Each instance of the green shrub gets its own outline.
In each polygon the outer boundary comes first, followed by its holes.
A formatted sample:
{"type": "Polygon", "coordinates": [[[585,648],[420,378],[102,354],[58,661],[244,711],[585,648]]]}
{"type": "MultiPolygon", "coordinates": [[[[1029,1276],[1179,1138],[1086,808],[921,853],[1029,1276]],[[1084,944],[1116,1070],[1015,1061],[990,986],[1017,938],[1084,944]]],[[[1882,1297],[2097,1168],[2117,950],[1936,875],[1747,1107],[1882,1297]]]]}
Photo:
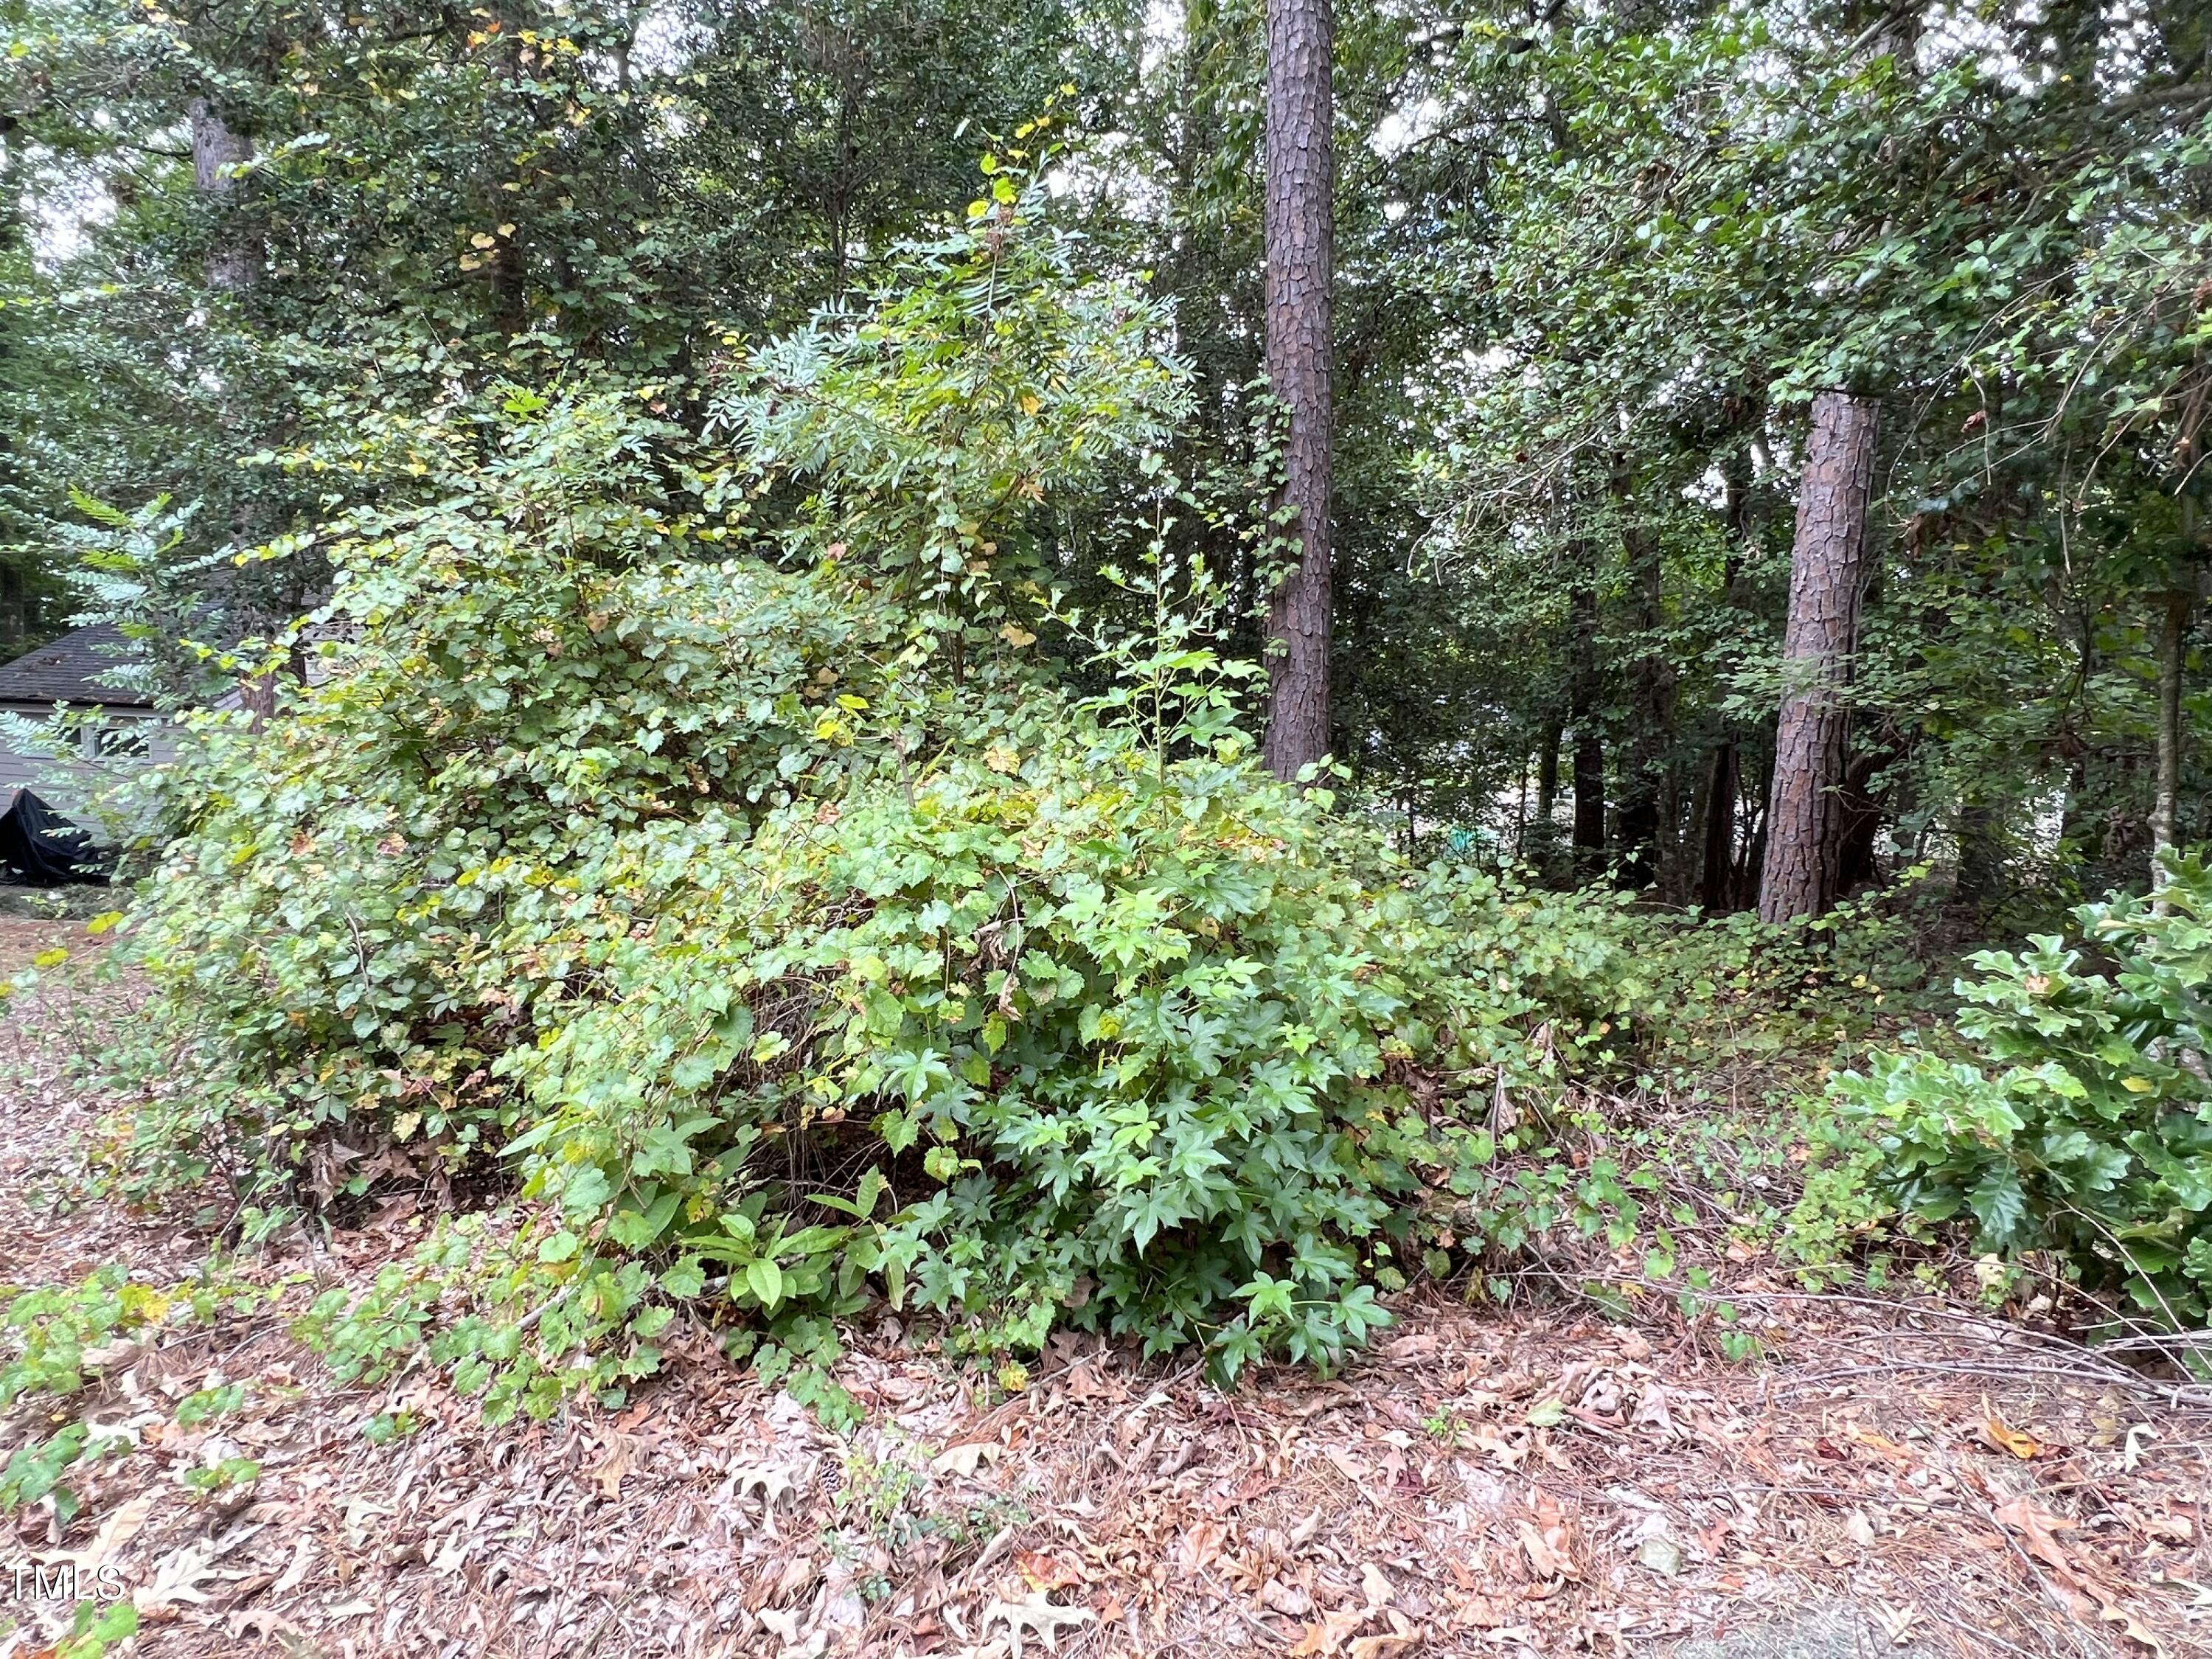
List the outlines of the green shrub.
{"type": "Polygon", "coordinates": [[[869,1274],[938,1310],[991,1312],[991,1341],[1034,1346],[1057,1317],[1141,1335],[1158,1347],[1254,1328],[1301,1357],[1331,1358],[1382,1316],[1358,1289],[1358,1243],[1381,1226],[1393,1178],[1360,1148],[1361,1127],[1407,1106],[1391,1066],[1464,1069],[1476,1056],[1439,1040],[1455,1010],[1446,992],[1402,968],[1427,942],[1409,891],[1364,889],[1332,842],[1321,805],[1267,781],[1249,759],[1193,758],[1158,771],[1135,734],[1038,697],[1008,726],[907,788],[890,779],[855,786],[833,813],[796,805],[741,842],[713,819],[640,835],[583,881],[656,917],[653,935],[599,940],[581,962],[602,993],[505,1064],[525,1082],[534,1127],[517,1140],[532,1185],[635,1248],[667,1243],[727,1272],[733,1301],[771,1313],[786,1301],[843,1312],[869,1274]]]}
{"type": "Polygon", "coordinates": [[[2122,896],[2076,909],[2079,941],[2038,936],[2026,952],[1985,951],[1972,958],[1984,976],[1957,985],[1966,1005],[1957,1023],[1974,1056],[1960,1059],[1917,1048],[1881,1056],[1866,1072],[1838,1078],[1833,1097],[1875,1137],[1877,1178],[1903,1207],[1931,1219],[1967,1217],[1985,1249],[2009,1255],[2029,1249],[2055,1251],[2094,1293],[2120,1290],[2139,1311],[2167,1324],[2202,1324],[2212,1299],[2212,1077],[2207,1073],[2207,983],[2212,983],[2212,876],[2197,861],[2183,862],[2153,897],[2122,896]]]}
{"type": "Polygon", "coordinates": [[[1637,976],[1624,914],[1608,902],[1529,897],[1475,872],[1406,867],[1368,830],[1266,776],[1235,720],[1235,679],[1203,640],[1209,584],[1149,553],[1150,637],[1099,635],[1036,585],[1054,498],[1119,457],[1162,523],[1178,488],[1143,448],[1181,411],[1179,375],[1146,347],[1151,313],[1126,291],[1024,279],[1022,242],[993,229],[927,258],[913,288],[849,335],[811,334],[732,369],[714,418],[744,447],[714,457],[617,395],[505,394],[500,409],[374,433],[362,463],[413,480],[411,503],[354,513],[323,537],[357,639],[266,728],[205,715],[170,781],[181,831],[145,890],[133,937],[161,994],[131,1160],[135,1180],[227,1174],[254,1206],[329,1200],[389,1170],[454,1179],[518,1176],[529,1217],[497,1250],[456,1234],[358,1300],[319,1303],[304,1330],[364,1377],[421,1343],[497,1409],[549,1409],[564,1386],[613,1389],[645,1367],[673,1304],[705,1300],[765,1371],[816,1366],[836,1349],[831,1321],[875,1297],[936,1311],[956,1341],[979,1349],[1035,1347],[1057,1322],[1207,1349],[1224,1372],[1268,1350],[1329,1364],[1386,1317],[1375,1299],[1429,1186],[1489,1147],[1453,1121],[1597,1043],[1637,976]],[[1109,690],[1078,699],[1030,649],[1048,631],[1104,658],[1109,690]]]}

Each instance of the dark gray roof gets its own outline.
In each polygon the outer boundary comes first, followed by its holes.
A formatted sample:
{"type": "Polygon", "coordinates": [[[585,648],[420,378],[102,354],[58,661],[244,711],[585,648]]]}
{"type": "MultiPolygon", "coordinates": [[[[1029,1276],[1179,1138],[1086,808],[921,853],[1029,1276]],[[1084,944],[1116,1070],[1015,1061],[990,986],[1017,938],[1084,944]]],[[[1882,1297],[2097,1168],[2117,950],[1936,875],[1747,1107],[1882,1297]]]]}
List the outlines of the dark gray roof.
{"type": "Polygon", "coordinates": [[[102,685],[95,678],[128,659],[125,640],[114,624],[104,623],[76,629],[0,665],[0,703],[33,703],[48,706],[58,701],[78,704],[99,704],[113,708],[150,707],[143,692],[102,685]]]}

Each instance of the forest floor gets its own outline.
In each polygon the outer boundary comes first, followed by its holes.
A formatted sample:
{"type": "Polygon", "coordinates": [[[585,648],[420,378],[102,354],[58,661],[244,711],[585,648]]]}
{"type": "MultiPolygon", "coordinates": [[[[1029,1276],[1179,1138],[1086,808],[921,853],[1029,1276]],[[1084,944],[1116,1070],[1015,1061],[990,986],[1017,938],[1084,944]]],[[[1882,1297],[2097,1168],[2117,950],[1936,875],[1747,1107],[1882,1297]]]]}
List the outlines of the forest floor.
{"type": "MultiPolygon", "coordinates": [[[[1188,1365],[1143,1362],[1092,1340],[1057,1339],[1011,1398],[963,1373],[893,1319],[854,1333],[838,1375],[868,1414],[842,1437],[725,1361],[704,1332],[670,1343],[670,1364],[624,1407],[494,1429],[422,1370],[368,1389],[338,1385],[289,1334],[290,1304],[106,1358],[93,1415],[136,1449],[96,1464],[69,1526],[44,1503],[0,1518],[0,1659],[49,1653],[70,1607],[10,1595],[14,1570],[37,1562],[114,1568],[141,1613],[133,1655],[365,1659],[367,1656],[1090,1656],[1668,1654],[2197,1655],[2212,1651],[2212,1413],[2056,1340],[1986,1319],[1960,1300],[1802,1295],[1773,1262],[1741,1252],[1714,1264],[1759,1328],[1761,1357],[1732,1364],[1663,1297],[1619,1323],[1573,1303],[1475,1309],[1435,1292],[1398,1299],[1399,1325],[1340,1379],[1267,1367],[1224,1395],[1188,1365]],[[243,1409],[188,1427],[175,1420],[179,1398],[230,1382],[246,1385],[243,1409]],[[202,1497],[182,1477],[242,1456],[258,1479],[202,1497]],[[362,1431],[376,1420],[412,1431],[377,1445],[362,1431]]],[[[209,1249],[204,1216],[132,1212],[82,1190],[85,1150],[105,1109],[77,1077],[137,1000],[128,979],[50,980],[0,1021],[0,1278],[19,1285],[71,1283],[106,1262],[156,1283],[187,1278],[209,1249]]],[[[266,1283],[360,1285],[412,1248],[427,1219],[404,1199],[323,1249],[243,1257],[236,1272],[266,1283]]],[[[0,917],[0,971],[52,945],[87,943],[77,924],[0,917]]],[[[28,1400],[0,1419],[0,1457],[40,1425],[28,1400]]]]}

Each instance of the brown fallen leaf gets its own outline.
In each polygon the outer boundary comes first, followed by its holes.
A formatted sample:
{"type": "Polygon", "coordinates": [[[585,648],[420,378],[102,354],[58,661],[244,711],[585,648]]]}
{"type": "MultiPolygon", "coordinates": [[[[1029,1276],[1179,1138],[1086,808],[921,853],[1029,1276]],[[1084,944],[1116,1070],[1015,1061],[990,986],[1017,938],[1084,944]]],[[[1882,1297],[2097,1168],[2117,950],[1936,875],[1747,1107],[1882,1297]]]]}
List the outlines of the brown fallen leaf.
{"type": "Polygon", "coordinates": [[[1389,1659],[1409,1650],[1418,1639],[1418,1632],[1402,1634],[1391,1633],[1356,1638],[1349,1646],[1349,1659],[1389,1659]]]}
{"type": "Polygon", "coordinates": [[[979,1463],[984,1462],[996,1462],[1005,1449],[997,1442],[970,1442],[950,1447],[933,1461],[931,1467],[934,1474],[973,1476],[979,1463]]]}
{"type": "Polygon", "coordinates": [[[156,1498],[146,1494],[125,1503],[103,1520],[92,1542],[76,1558],[82,1567],[98,1567],[128,1543],[143,1528],[156,1506],[156,1498]]]}
{"type": "Polygon", "coordinates": [[[2142,1523],[2142,1530],[2150,1537],[2180,1544],[2188,1544],[2193,1540],[2194,1528],[2191,1519],[2184,1515],[2161,1513],[2145,1517],[2142,1523]]]}
{"type": "Polygon", "coordinates": [[[271,1587],[271,1595],[283,1595],[289,1593],[303,1582],[314,1559],[315,1547],[311,1539],[302,1536],[297,1540],[289,1562],[271,1587]]]}
{"type": "Polygon", "coordinates": [[[1421,1632],[1400,1613],[1390,1611],[1386,1614],[1391,1629],[1387,1632],[1357,1638],[1350,1644],[1350,1659],[1389,1659],[1410,1648],[1420,1639],[1421,1632]]]}
{"type": "Polygon", "coordinates": [[[1554,1580],[1578,1576],[1574,1564],[1571,1529],[1554,1500],[1539,1488],[1532,1492],[1532,1506],[1535,1511],[1535,1522],[1521,1522],[1517,1525],[1524,1553],[1540,1579],[1554,1580]]]}
{"type": "Polygon", "coordinates": [[[1042,1553],[1024,1552],[1015,1557],[1017,1567],[1033,1589],[1042,1591],[1070,1588],[1087,1582],[1079,1565],[1042,1553]]]}
{"type": "Polygon", "coordinates": [[[2119,1603],[2115,1590],[2075,1565],[2054,1535],[2057,1532],[2078,1528],[2077,1522],[2039,1509],[2024,1497],[1992,1510],[1997,1522],[2020,1534],[2028,1551],[2049,1568],[2056,1583],[2072,1595],[2076,1613],[2087,1613],[2093,1603],[2101,1621],[2118,1625],[2130,1639],[2160,1659],[2167,1652],[2161,1640],[2119,1603]]]}
{"type": "Polygon", "coordinates": [[[1468,1445],[1493,1459],[1509,1471],[1516,1470],[1528,1455],[1530,1447],[1525,1431],[1502,1431],[1488,1423],[1477,1425],[1469,1437],[1468,1445]]]}
{"type": "Polygon", "coordinates": [[[2039,1509],[2027,1498],[2018,1498],[1992,1510],[1996,1521],[2021,1534],[2030,1552],[2049,1566],[2071,1578],[2075,1576],[2074,1565],[2053,1535],[2057,1532],[2075,1528],[2078,1523],[2067,1517],[2039,1509]]]}
{"type": "Polygon", "coordinates": [[[1395,1600],[1395,1589],[1390,1581],[1373,1562],[1364,1563],[1360,1570],[1364,1595],[1370,1609],[1386,1607],[1395,1600]]]}
{"type": "Polygon", "coordinates": [[[1313,1612],[1312,1597],[1302,1588],[1277,1577],[1270,1577],[1262,1585],[1258,1594],[1261,1603],[1268,1609],[1291,1619],[1304,1619],[1313,1612]]]}
{"type": "Polygon", "coordinates": [[[1341,1446],[1330,1445],[1323,1449],[1323,1455],[1346,1480],[1357,1486],[1364,1486],[1370,1480],[1370,1471],[1341,1446]]]}
{"type": "Polygon", "coordinates": [[[1454,1612],[1452,1623],[1460,1627],[1495,1631],[1506,1626],[1512,1617],[1513,1608],[1504,1599],[1477,1593],[1468,1597],[1454,1612]]]}
{"type": "Polygon", "coordinates": [[[234,1611],[225,1615],[224,1626],[233,1637],[258,1637],[265,1641],[275,1639],[283,1641],[287,1650],[294,1652],[313,1651],[288,1638],[305,1638],[306,1633],[301,1626],[270,1609],[261,1608],[234,1611]]]}
{"type": "Polygon", "coordinates": [[[1531,1567],[1540,1579],[1555,1580],[1571,1576],[1571,1560],[1541,1531],[1529,1522],[1520,1522],[1517,1527],[1522,1547],[1531,1567]]]}
{"type": "Polygon", "coordinates": [[[591,1477],[599,1485],[604,1497],[610,1501],[619,1499],[623,1479],[636,1468],[635,1443],[629,1435],[615,1432],[609,1435],[603,1455],[590,1470],[591,1477]]]}
{"type": "Polygon", "coordinates": [[[1212,1565],[1219,1556],[1227,1535],[1227,1528],[1219,1522],[1202,1517],[1192,1524],[1183,1535],[1176,1554],[1177,1564],[1185,1571],[1194,1572],[1212,1565]]]}
{"type": "Polygon", "coordinates": [[[1062,1607],[1051,1603],[1046,1595],[1040,1592],[1018,1601],[994,1601],[983,1614],[982,1627],[987,1632],[994,1622],[1005,1624],[1012,1659],[1022,1659],[1024,1632],[1036,1634],[1048,1651],[1057,1651],[1058,1632],[1062,1626],[1092,1623],[1098,1616],[1089,1607],[1062,1607]]]}
{"type": "Polygon", "coordinates": [[[769,1598],[772,1601],[787,1604],[794,1601],[814,1583],[817,1574],[815,1563],[805,1556],[793,1556],[787,1560],[775,1580],[769,1598]]]}
{"type": "Polygon", "coordinates": [[[164,1614],[182,1603],[205,1604],[211,1599],[198,1586],[216,1574],[216,1562],[242,1542],[250,1533],[219,1540],[189,1543],[169,1553],[156,1564],[150,1582],[134,1594],[132,1600],[142,1615],[164,1614]]]}
{"type": "Polygon", "coordinates": [[[1339,1652],[1351,1636],[1368,1618],[1370,1610],[1364,1607],[1322,1613],[1320,1621],[1307,1627],[1296,1644],[1290,1650],[1290,1659],[1314,1659],[1339,1652]]]}
{"type": "Polygon", "coordinates": [[[1909,1470],[1916,1467],[1919,1460],[1905,1447],[1881,1434],[1854,1424],[1849,1430],[1850,1437],[1857,1443],[1873,1451],[1898,1469],[1909,1470]]]}
{"type": "MultiPolygon", "coordinates": [[[[2100,1618],[2105,1621],[2119,1626],[2127,1637],[2159,1659],[2164,1659],[2167,1650],[2161,1640],[2144,1626],[2135,1616],[2118,1606],[2116,1601],[2100,1597],[2100,1618]]],[[[2096,1594],[2097,1587],[2092,1584],[2093,1594],[2096,1594]]]]}

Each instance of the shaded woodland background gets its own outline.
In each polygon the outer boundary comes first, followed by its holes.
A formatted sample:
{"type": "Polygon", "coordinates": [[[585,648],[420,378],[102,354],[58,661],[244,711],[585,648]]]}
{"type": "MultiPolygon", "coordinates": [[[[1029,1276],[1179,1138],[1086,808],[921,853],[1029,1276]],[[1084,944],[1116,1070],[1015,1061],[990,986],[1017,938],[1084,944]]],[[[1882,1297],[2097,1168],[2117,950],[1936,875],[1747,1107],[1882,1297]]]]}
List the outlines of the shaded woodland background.
{"type": "MultiPolygon", "coordinates": [[[[2160,786],[2161,683],[2172,734],[2202,724],[2199,428],[2205,395],[2207,20],[2188,4],[1380,6],[1347,2],[1335,15],[1334,647],[1328,737],[1361,805],[1410,843],[1528,860],[1557,883],[1605,876],[1672,903],[1752,906],[1765,856],[1792,538],[1814,393],[1840,387],[1875,410],[1877,452],[1826,889],[1846,894],[1924,862],[1978,919],[2147,880],[2151,844],[2211,831],[2201,746],[2177,738],[2160,786]]],[[[1021,4],[109,6],[10,0],[0,236],[0,635],[21,647],[76,614],[73,490],[132,510],[161,495],[191,508],[132,600],[216,643],[269,634],[326,590],[313,550],[239,567],[226,556],[321,522],[362,488],[278,458],[501,381],[643,387],[670,419],[698,426],[720,355],[865,296],[902,240],[959,222],[991,144],[1050,109],[1073,137],[1050,166],[1051,209],[1098,272],[1144,273],[1196,379],[1195,416],[1174,444],[1185,477],[1267,477],[1280,450],[1262,383],[1262,20],[1257,4],[1021,4]]],[[[1274,572],[1261,541],[1189,514],[1172,535],[1224,575],[1226,637],[1256,659],[1274,572]]],[[[1111,555],[1125,492],[1109,479],[1052,528],[1054,576],[1081,592],[1111,555]]]]}

